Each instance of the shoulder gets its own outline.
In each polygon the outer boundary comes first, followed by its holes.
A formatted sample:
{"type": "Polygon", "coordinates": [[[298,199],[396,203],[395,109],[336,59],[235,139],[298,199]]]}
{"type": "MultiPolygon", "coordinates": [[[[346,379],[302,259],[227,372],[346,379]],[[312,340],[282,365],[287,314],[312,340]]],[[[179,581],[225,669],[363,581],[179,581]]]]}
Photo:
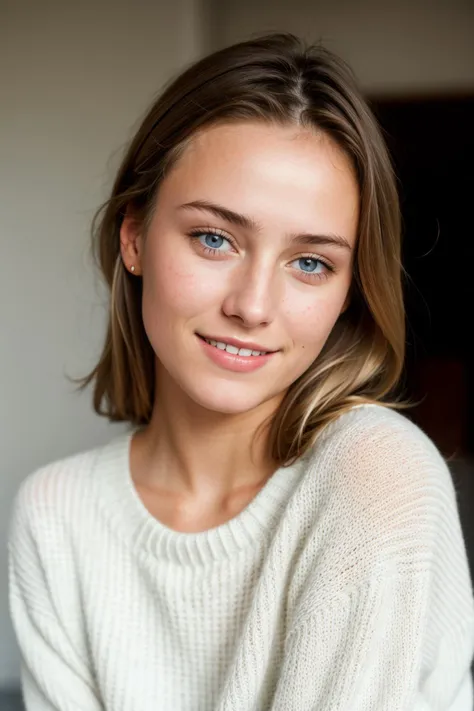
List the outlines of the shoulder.
{"type": "Polygon", "coordinates": [[[22,482],[15,496],[13,510],[16,513],[28,518],[54,511],[64,510],[64,506],[67,502],[75,499],[87,486],[87,481],[95,466],[97,458],[100,452],[100,448],[96,448],[53,461],[31,472],[22,482]]]}
{"type": "Polygon", "coordinates": [[[410,489],[414,491],[431,486],[440,495],[452,496],[454,492],[451,475],[445,459],[433,441],[421,428],[400,412],[380,405],[363,405],[343,414],[329,426],[324,445],[330,452],[329,461],[340,471],[346,485],[352,484],[351,490],[355,497],[359,495],[369,496],[371,492],[384,492],[388,495],[395,487],[397,491],[410,489]]]}
{"type": "Polygon", "coordinates": [[[389,558],[405,569],[427,569],[449,540],[455,542],[456,554],[460,560],[464,557],[463,538],[458,512],[457,497],[450,471],[444,458],[434,443],[423,430],[401,413],[379,405],[357,407],[343,414],[329,426],[320,444],[315,446],[311,456],[315,465],[311,479],[317,480],[316,494],[331,513],[332,533],[342,543],[343,539],[350,551],[358,550],[371,565],[377,560],[389,558]]]}
{"type": "Polygon", "coordinates": [[[96,486],[96,481],[107,462],[107,454],[116,450],[128,435],[119,435],[105,445],[85,450],[51,462],[38,468],[25,477],[14,497],[10,520],[9,538],[10,544],[29,531],[32,535],[37,536],[53,527],[60,528],[65,522],[69,523],[76,519],[81,508],[90,506],[96,486]]]}
{"type": "Polygon", "coordinates": [[[366,446],[379,446],[384,443],[388,446],[402,439],[405,444],[423,448],[435,456],[440,456],[437,448],[427,434],[407,416],[400,411],[377,404],[363,404],[352,408],[341,415],[328,426],[328,433],[326,438],[331,438],[332,444],[339,442],[343,445],[354,444],[360,445],[362,440],[366,446]]]}

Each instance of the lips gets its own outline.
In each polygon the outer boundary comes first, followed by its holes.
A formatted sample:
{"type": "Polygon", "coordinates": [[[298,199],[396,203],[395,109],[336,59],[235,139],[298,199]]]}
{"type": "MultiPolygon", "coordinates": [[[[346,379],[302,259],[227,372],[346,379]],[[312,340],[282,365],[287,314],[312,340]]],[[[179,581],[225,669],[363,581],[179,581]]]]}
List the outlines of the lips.
{"type": "Polygon", "coordinates": [[[201,339],[210,345],[218,349],[234,355],[238,355],[242,357],[258,357],[269,354],[265,351],[253,350],[249,348],[238,348],[230,344],[223,342],[219,342],[212,339],[201,339]]]}
{"type": "Polygon", "coordinates": [[[276,352],[277,349],[273,349],[258,343],[252,342],[247,342],[236,338],[225,336],[220,336],[197,333],[199,337],[207,341],[227,345],[233,346],[238,349],[243,349],[255,352],[264,353],[266,354],[276,352]]]}
{"type": "Polygon", "coordinates": [[[276,352],[268,352],[255,350],[250,348],[240,347],[241,342],[248,346],[258,345],[260,349],[262,347],[258,344],[250,343],[224,337],[218,337],[226,339],[221,341],[212,340],[196,333],[197,338],[204,354],[218,367],[221,369],[238,373],[251,373],[262,368],[273,359],[277,357],[276,352]],[[233,345],[230,341],[239,345],[233,345]]]}

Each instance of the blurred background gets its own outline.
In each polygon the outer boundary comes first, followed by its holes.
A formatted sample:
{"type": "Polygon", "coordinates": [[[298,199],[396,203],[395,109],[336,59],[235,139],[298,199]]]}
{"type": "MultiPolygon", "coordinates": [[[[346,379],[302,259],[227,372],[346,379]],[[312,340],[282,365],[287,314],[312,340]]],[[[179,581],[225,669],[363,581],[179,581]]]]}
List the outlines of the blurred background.
{"type": "Polygon", "coordinates": [[[351,64],[382,125],[396,165],[403,207],[408,338],[405,392],[421,403],[407,414],[429,434],[446,457],[455,482],[472,572],[474,568],[474,295],[474,0],[175,0],[171,3],[160,0],[0,0],[0,241],[0,450],[2,454],[0,497],[0,710],[20,708],[16,691],[19,685],[19,656],[8,614],[6,537],[12,499],[25,475],[49,461],[104,442],[121,429],[100,420],[92,411],[89,392],[78,395],[66,377],[82,375],[92,367],[100,349],[106,314],[106,295],[95,272],[89,252],[89,227],[94,212],[106,194],[126,143],[138,126],[140,117],[166,80],[203,54],[261,31],[290,31],[335,50],[351,64]]]}

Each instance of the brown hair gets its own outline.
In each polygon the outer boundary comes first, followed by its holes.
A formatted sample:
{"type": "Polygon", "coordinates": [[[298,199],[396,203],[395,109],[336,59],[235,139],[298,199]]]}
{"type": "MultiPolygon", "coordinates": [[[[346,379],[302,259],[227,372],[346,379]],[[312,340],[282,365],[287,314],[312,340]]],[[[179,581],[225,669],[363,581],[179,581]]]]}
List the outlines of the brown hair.
{"type": "Polygon", "coordinates": [[[95,215],[92,231],[100,267],[111,290],[110,318],[102,356],[93,371],[81,381],[82,388],[95,380],[94,405],[96,412],[114,421],[127,421],[135,425],[149,423],[154,403],[154,354],[144,329],[141,312],[141,281],[127,272],[121,259],[119,231],[127,207],[148,224],[153,211],[158,186],[198,129],[224,121],[258,120],[284,125],[292,124],[324,131],[345,151],[354,165],[360,192],[360,213],[350,305],[336,323],[324,347],[312,366],[291,385],[270,424],[269,443],[273,457],[283,465],[303,453],[315,440],[323,427],[356,404],[375,403],[398,409],[410,406],[393,395],[402,373],[405,353],[405,325],[402,282],[400,210],[393,168],[381,132],[346,63],[319,45],[305,45],[301,39],[287,32],[261,36],[224,48],[199,60],[170,82],[148,111],[126,152],[108,199],[95,215]]]}

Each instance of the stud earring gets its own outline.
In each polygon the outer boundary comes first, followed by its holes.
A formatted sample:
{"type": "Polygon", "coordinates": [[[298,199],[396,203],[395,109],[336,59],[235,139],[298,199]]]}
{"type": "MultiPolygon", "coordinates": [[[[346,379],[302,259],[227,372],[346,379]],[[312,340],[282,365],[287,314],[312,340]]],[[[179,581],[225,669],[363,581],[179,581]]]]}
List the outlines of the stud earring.
{"type": "Polygon", "coordinates": [[[133,264],[130,268],[130,271],[133,272],[135,271],[135,267],[133,264]]]}

